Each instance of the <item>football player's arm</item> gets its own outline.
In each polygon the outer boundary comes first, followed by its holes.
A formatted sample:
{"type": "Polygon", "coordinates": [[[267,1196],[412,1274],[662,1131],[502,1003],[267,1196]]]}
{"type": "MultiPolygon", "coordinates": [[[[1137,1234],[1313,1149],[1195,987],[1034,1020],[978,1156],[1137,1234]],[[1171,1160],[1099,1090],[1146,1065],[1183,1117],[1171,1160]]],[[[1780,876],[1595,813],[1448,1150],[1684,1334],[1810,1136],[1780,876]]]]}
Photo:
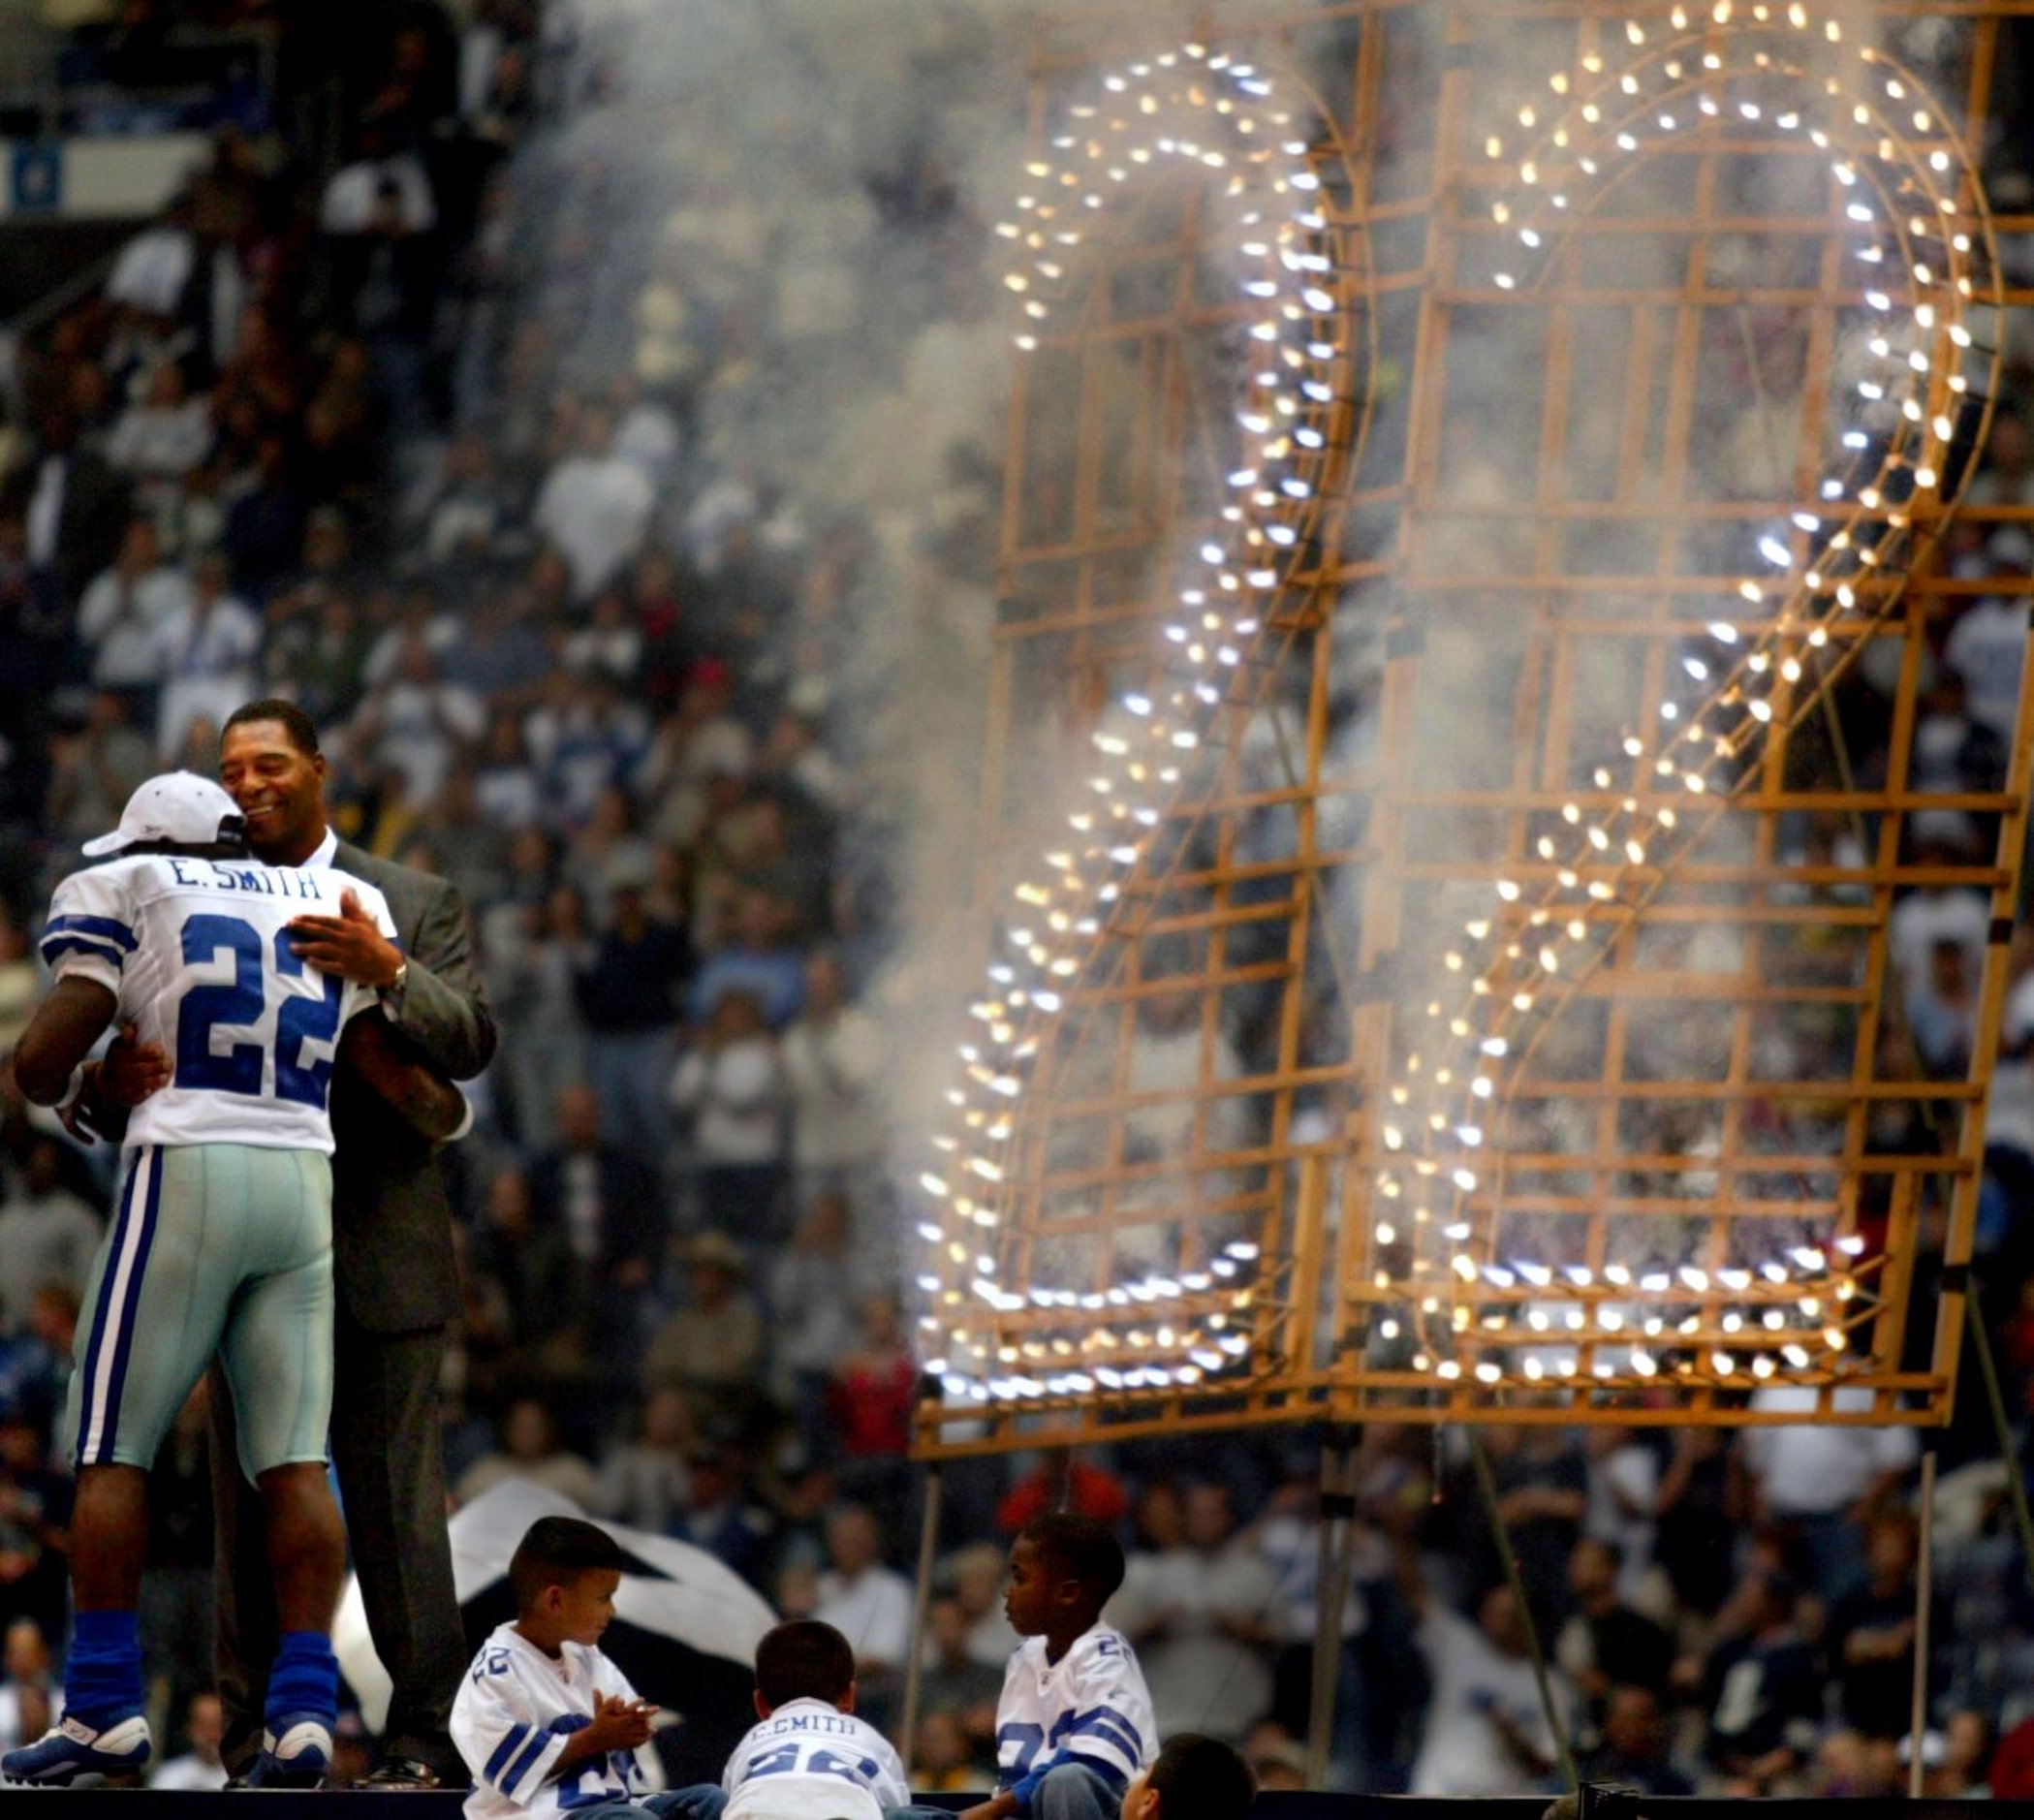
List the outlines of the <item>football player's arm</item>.
{"type": "Polygon", "coordinates": [[[421,1135],[437,1143],[449,1140],[460,1132],[467,1119],[467,1104],[457,1088],[420,1060],[404,1054],[385,1018],[371,1012],[352,1019],[341,1039],[337,1058],[421,1135]]]}
{"type": "Polygon", "coordinates": [[[73,1076],[115,1017],[118,1002],[114,991],[100,981],[75,974],[59,979],[39,1007],[14,1051],[15,1077],[23,1094],[34,1104],[53,1108],[71,1097],[73,1076]]]}

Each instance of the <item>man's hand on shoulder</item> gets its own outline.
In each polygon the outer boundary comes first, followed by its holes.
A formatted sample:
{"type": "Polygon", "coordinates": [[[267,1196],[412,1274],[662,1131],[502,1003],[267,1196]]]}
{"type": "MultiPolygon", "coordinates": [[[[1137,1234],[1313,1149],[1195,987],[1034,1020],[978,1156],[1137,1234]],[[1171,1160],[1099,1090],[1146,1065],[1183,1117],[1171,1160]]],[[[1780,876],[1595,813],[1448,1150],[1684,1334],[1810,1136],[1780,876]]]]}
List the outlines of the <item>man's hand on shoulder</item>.
{"type": "Polygon", "coordinates": [[[382,933],[351,890],[342,893],[339,917],[299,916],[287,925],[294,954],[322,972],[378,990],[394,986],[404,963],[401,951],[382,933]]]}

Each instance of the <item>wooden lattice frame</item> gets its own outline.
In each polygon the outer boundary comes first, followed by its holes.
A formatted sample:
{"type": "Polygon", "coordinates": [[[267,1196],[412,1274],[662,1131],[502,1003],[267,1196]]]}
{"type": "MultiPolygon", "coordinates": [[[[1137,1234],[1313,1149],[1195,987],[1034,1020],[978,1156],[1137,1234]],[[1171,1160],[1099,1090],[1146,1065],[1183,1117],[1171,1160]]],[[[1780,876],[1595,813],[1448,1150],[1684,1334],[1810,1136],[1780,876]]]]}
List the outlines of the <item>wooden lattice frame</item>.
{"type": "MultiPolygon", "coordinates": [[[[1416,0],[1348,0],[1234,34],[1250,55],[1317,56],[1337,36],[1346,84],[1330,109],[1346,146],[1374,149],[1393,119],[1431,125],[1432,141],[1358,168],[1336,205],[1364,239],[1360,287],[1343,278],[1376,346],[1361,376],[1384,408],[1376,435],[1347,462],[1319,564],[1286,592],[1256,668],[1236,679],[1223,741],[1167,824],[1193,832],[1139,869],[1070,1000],[1064,1032],[1030,1083],[1000,1208],[1005,1277],[1066,1280],[1067,1253],[1092,1270],[1095,1288],[1123,1279],[1122,1246],[1162,1223],[1173,1276],[1228,1261],[1232,1273],[1148,1317],[1148,1345],[1169,1326],[1249,1346],[1218,1384],[1075,1391],[926,1409],[921,1437],[933,1453],[1274,1420],[1747,1420],[1726,1380],[1696,1373],[1671,1396],[1547,1396],[1418,1370],[1380,1332],[1404,1309],[1409,1272],[1380,1266],[1368,1188],[1384,1156],[1380,1110],[1407,1051],[1407,1008],[1393,1003],[1421,930],[1507,860],[1529,872],[1529,833],[1572,793],[1590,732],[1575,711],[1575,682],[1614,640],[1634,646],[1651,707],[1663,667],[1685,638],[1675,602],[1714,583],[1677,560],[1689,541],[1785,512],[1787,500],[1575,500],[1545,481],[1565,458],[1566,403],[1538,413],[1535,485],[1525,498],[1451,498],[1446,411],[1462,323],[1495,301],[1478,249],[1484,226],[1479,37],[1499,14],[1587,55],[1629,11],[1570,0],[1430,6],[1416,0]],[[1467,589],[1526,603],[1511,761],[1485,788],[1426,789],[1418,763],[1423,679],[1467,589]],[[1342,650],[1385,624],[1374,751],[1355,760],[1331,748],[1342,650]],[[1175,999],[1200,1047],[1192,1080],[1149,1089],[1136,1078],[1138,1020],[1175,999]],[[1244,992],[1274,1033],[1268,1071],[1226,1079],[1215,1064],[1220,1023],[1244,992]],[[1651,571],[1574,575],[1563,540],[1584,521],[1651,543],[1651,571]],[[1434,560],[1441,527],[1513,548],[1501,574],[1467,576],[1434,560]],[[1224,1116],[1243,1102],[1264,1141],[1224,1148],[1224,1116]],[[1287,704],[1271,764],[1261,705],[1287,704]],[[1329,982],[1336,1028],[1304,1023],[1329,982]],[[1185,1139],[1141,1154],[1140,1126],[1185,1139]],[[1336,932],[1360,903],[1360,947],[1336,932]]],[[[1915,1255],[1938,1244],[1952,1267],[1969,1257],[1988,1067],[2007,973],[2001,939],[1986,950],[1977,1062],[1963,1081],[1919,1084],[1877,1066],[1889,990],[1885,911],[1905,885],[1955,882],[1990,892],[1997,937],[2015,902],[2028,772],[2021,740],[2004,792],[1981,798],[1917,797],[1904,775],[1931,615],[1976,587],[1926,564],[1872,637],[1893,652],[1891,774],[1843,786],[1796,752],[1824,721],[1783,714],[1725,820],[1731,837],[1682,858],[1633,913],[1583,988],[1605,1033],[1588,1077],[1508,1083],[1512,1107],[1587,1107],[1589,1148],[1511,1149],[1498,1184],[1506,1207],[1582,1233],[1561,1256],[1610,1260],[1610,1217],[1668,1217],[1709,1236],[1703,1265],[1726,1259],[1732,1223],[1774,1215],[1831,1235],[1883,1219],[1889,1258],[1862,1285],[1844,1380],[1871,1394],[1818,1419],[1941,1421],[1954,1387],[1961,1298],[1946,1296],[1926,1362],[1901,1368],[1915,1255]],[[1630,1064],[1650,1005],[1700,988],[1721,1027],[1721,1067],[1643,1080],[1630,1064]],[[1805,1004],[1847,1020],[1841,1066],[1813,1081],[1760,1081],[1756,1038],[1805,1004]],[[1986,863],[1901,864],[1903,821],[1919,809],[1986,816],[1999,832],[1986,863]],[[1783,816],[1870,817],[1879,832],[1862,863],[1789,864],[1778,848],[1783,816]],[[1835,1154],[1755,1151],[1748,1122],[1817,1094],[1842,1106],[1835,1154]],[[1618,1122],[1638,1102],[1703,1108],[1717,1153],[1634,1155],[1618,1122]],[[1811,924],[1854,951],[1862,977],[1842,988],[1768,982],[1763,965],[1811,924]],[[1673,930],[1742,930],[1735,973],[1644,965],[1673,930]],[[1872,1109],[1888,1102],[1926,1107],[1940,1148],[1868,1149],[1872,1109]],[[1835,889],[1864,895],[1826,913],[1799,897],[1835,889]],[[1806,1194],[1758,1192],[1798,1163],[1806,1194]]],[[[1063,334],[1080,401],[1072,460],[1036,407],[1037,365],[1021,361],[1010,448],[983,872],[985,894],[1038,831],[1019,732],[1048,704],[1078,730],[1152,645],[1151,558],[1197,527],[1197,469],[1225,452],[1199,449],[1191,343],[1245,314],[1197,284],[1192,199],[1163,230],[1111,247],[1079,329],[1063,334]],[[1056,486],[1069,493],[1059,519],[1038,505],[1056,486]],[[1170,286],[1134,278],[1170,263],[1170,286]]],[[[1651,373],[1663,367],[1667,408],[1653,463],[1673,474],[1695,435],[1710,246],[1729,233],[1833,237],[1821,215],[1746,216],[1715,179],[1722,153],[1698,160],[1693,207],[1668,221],[1619,220],[1689,240],[1680,282],[1616,300],[1628,321],[1617,470],[1634,475],[1653,425],[1651,373]]],[[[1886,19],[1945,18],[1968,36],[1963,130],[1979,141],[1993,94],[2001,16],[2034,7],[1888,6],[1886,19]]],[[[1037,69],[1040,129],[1078,74],[1133,46],[1106,14],[1043,32],[1037,69]]],[[[995,1340],[1019,1370],[1080,1367],[1081,1314],[1048,1305],[996,1314],[995,1340]]],[[[1539,398],[1564,401],[1581,315],[1606,310],[1605,287],[1557,272],[1536,292],[1550,327],[1539,398]]],[[[1810,324],[1804,398],[1820,395],[1844,293],[1826,252],[1815,284],[1736,298],[1799,310],[1810,324]]],[[[1478,1284],[1476,1320],[1510,1303],[1514,1348],[1526,1296],[1478,1284]]],[[[1587,1313],[1604,1294],[1600,1278],[1566,1300],[1587,1313]]],[[[1967,515],[1983,524],[2034,516],[1995,507],[1967,515]]]]}

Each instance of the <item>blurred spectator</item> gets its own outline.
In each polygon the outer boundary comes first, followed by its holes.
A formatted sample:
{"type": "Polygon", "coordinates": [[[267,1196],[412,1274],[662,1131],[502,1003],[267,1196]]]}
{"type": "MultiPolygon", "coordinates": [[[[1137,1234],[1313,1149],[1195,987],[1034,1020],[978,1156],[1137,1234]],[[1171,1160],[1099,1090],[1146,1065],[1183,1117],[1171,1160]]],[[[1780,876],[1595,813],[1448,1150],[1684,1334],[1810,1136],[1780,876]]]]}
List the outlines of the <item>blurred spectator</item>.
{"type": "Polygon", "coordinates": [[[176,629],[189,623],[194,602],[192,580],[180,569],[162,562],[155,524],[142,516],[130,520],[115,563],[97,577],[85,590],[78,608],[78,635],[90,651],[91,680],[99,689],[121,692],[130,702],[136,722],[153,725],[157,702],[174,652],[176,629]]]}
{"type": "Polygon", "coordinates": [[[150,1789],[210,1792],[224,1789],[229,1779],[220,1752],[224,1735],[223,1711],[218,1696],[208,1690],[192,1696],[185,1710],[182,1730],[188,1746],[184,1753],[162,1762],[147,1780],[150,1789]]]}
{"type": "MultiPolygon", "coordinates": [[[[1760,1516],[1788,1527],[1799,1539],[1811,1589],[1826,1601],[1843,1593],[1862,1575],[1865,1558],[1857,1518],[1892,1492],[1919,1458],[1919,1442],[1912,1428],[1798,1425],[1749,1428],[1740,1441],[1740,1454],[1753,1487],[1760,1516]]],[[[1804,1410],[1815,1407],[1814,1388],[1768,1385],[1755,1392],[1752,1407],[1763,1411],[1804,1410]]],[[[1869,1390],[1838,1388],[1831,1395],[1835,1409],[1869,1409],[1869,1390]]]]}
{"type": "Polygon", "coordinates": [[[769,1267],[767,1303],[776,1336],[774,1392],[782,1405],[795,1414],[799,1430],[823,1448],[835,1441],[828,1427],[828,1395],[836,1364],[847,1356],[853,1337],[850,1291],[859,1286],[866,1293],[873,1287],[851,1235],[848,1202],[842,1194],[828,1192],[817,1195],[769,1267]]]}
{"type": "Polygon", "coordinates": [[[587,1274],[566,1227],[566,1213],[554,1198],[540,1208],[526,1171],[511,1165],[496,1170],[487,1183],[483,1219],[469,1246],[471,1274],[498,1297],[505,1324],[499,1350],[491,1361],[476,1363],[485,1392],[504,1389],[514,1382],[539,1380],[559,1384],[577,1378],[583,1369],[590,1300],[587,1274]]]}
{"type": "Polygon", "coordinates": [[[157,751],[166,761],[180,755],[192,727],[202,722],[216,732],[235,709],[258,692],[257,661],[264,637],[262,622],[244,603],[229,593],[229,568],[221,555],[209,552],[193,563],[189,598],[163,624],[159,634],[161,693],[157,723],[157,751]]]}
{"type": "Polygon", "coordinates": [[[1120,1522],[1129,1512],[1131,1502],[1121,1480],[1104,1467],[1077,1459],[1070,1450],[1060,1449],[1042,1454],[1037,1464],[1017,1483],[995,1508],[995,1526],[1004,1535],[1015,1538],[1033,1519],[1050,1510],[1065,1509],[1111,1524],[1120,1522]]]}
{"type": "Polygon", "coordinates": [[[884,1565],[884,1538],[873,1514],[863,1507],[846,1503],[836,1508],[827,1526],[828,1568],[819,1578],[816,1618],[833,1625],[855,1645],[858,1684],[875,1690],[880,1700],[892,1694],[908,1657],[911,1635],[912,1592],[909,1581],[884,1565]]]}
{"type": "Polygon", "coordinates": [[[0,1663],[0,1744],[10,1749],[38,1739],[52,1721],[54,1695],[51,1652],[40,1624],[33,1617],[17,1616],[6,1622],[4,1630],[4,1657],[0,1663]]]}
{"type": "Polygon", "coordinates": [[[693,1238],[681,1253],[688,1289],[687,1302],[653,1333],[641,1365],[645,1390],[674,1389],[684,1394],[696,1429],[708,1435],[739,1428],[752,1411],[763,1350],[763,1322],[756,1304],[743,1287],[748,1271],[747,1253],[733,1239],[715,1231],[693,1238]]]}
{"type": "MultiPolygon", "coordinates": [[[[1916,1652],[1918,1526],[1914,1518],[1902,1508],[1876,1512],[1865,1528],[1865,1578],[1839,1596],[1830,1608],[1824,1637],[1845,1724],[1868,1739],[1901,1738],[1910,1727],[1916,1652]]],[[[1937,1640],[1947,1634],[1939,1611],[1930,1625],[1937,1640]]]]}
{"type": "Polygon", "coordinates": [[[750,890],[740,893],[734,906],[732,940],[709,956],[693,986],[689,1006],[691,1020],[699,1025],[709,1021],[720,999],[732,992],[751,994],[770,1030],[783,1029],[802,1011],[805,989],[805,964],[785,939],[783,907],[766,892],[750,890]]]}
{"type": "Polygon", "coordinates": [[[0,495],[0,511],[20,515],[25,526],[25,556],[31,568],[49,577],[62,597],[75,599],[86,581],[112,564],[131,518],[132,486],[100,455],[79,446],[78,423],[66,410],[50,410],[41,424],[39,459],[10,477],[0,495]]]}
{"type": "Polygon", "coordinates": [[[1568,1581],[1575,1611],[1555,1639],[1555,1659],[1581,1695],[1592,1725],[1599,1730],[1606,1717],[1606,1702],[1613,1687],[1641,1687],[1665,1696],[1674,1654],[1673,1641],[1661,1626],[1625,1604],[1620,1597],[1622,1560],[1616,1544],[1586,1535],[1577,1543],[1569,1566],[1568,1581]]]}
{"type": "Polygon", "coordinates": [[[1797,1587],[1769,1572],[1749,1575],[1723,1625],[1727,1633],[1707,1663],[1703,1696],[1707,1717],[1706,1755],[1738,1794],[1766,1794],[1797,1773],[1813,1753],[1820,1729],[1824,1694],[1814,1653],[1798,1621],[1797,1587]]]}
{"type": "Polygon", "coordinates": [[[109,439],[105,455],[112,467],[134,478],[157,521],[175,504],[175,485],[184,481],[205,457],[212,441],[209,402],[205,397],[190,395],[182,363],[166,358],[149,370],[141,398],[122,412],[109,439]]]}
{"type": "MultiPolygon", "coordinates": [[[[579,899],[567,887],[548,888],[542,875],[528,882],[536,896],[526,901],[512,898],[489,912],[482,931],[489,991],[498,1025],[506,1035],[499,1053],[515,1136],[526,1151],[541,1153],[553,1147],[559,1135],[555,1112],[565,1093],[585,1085],[585,1041],[575,970],[582,919],[579,899]]],[[[534,842],[538,863],[548,871],[548,860],[542,835],[527,830],[510,859],[534,842]]]]}
{"type": "Polygon", "coordinates": [[[655,1534],[666,1533],[691,1499],[691,1478],[687,1460],[695,1446],[695,1431],[683,1394],[673,1388],[654,1392],[644,1400],[640,1438],[610,1449],[602,1464],[597,1512],[632,1528],[655,1534]]]}
{"type": "MultiPolygon", "coordinates": [[[[1419,1638],[1433,1679],[1433,1690],[1409,1791],[1418,1796],[1491,1795],[1546,1786],[1557,1757],[1534,1679],[1521,1616],[1509,1587],[1497,1586],[1484,1596],[1474,1624],[1427,1593],[1422,1594],[1419,1638]]],[[[1572,1725],[1573,1699],[1558,1670],[1550,1670],[1555,1709],[1564,1727],[1572,1725]]]]}
{"type": "Polygon", "coordinates": [[[1114,1620],[1139,1651],[1162,1734],[1190,1729],[1236,1742],[1270,1709],[1272,1691],[1270,1654],[1278,1640],[1269,1620],[1277,1583],[1246,1539],[1238,1537],[1229,1490],[1220,1484],[1199,1483],[1186,1490],[1180,1541],[1161,1552],[1132,1553],[1123,1589],[1114,1607],[1114,1620]]]}
{"type": "Polygon", "coordinates": [[[1651,1686],[1611,1685],[1604,1696],[1600,1745],[1584,1759],[1580,1772],[1590,1783],[1635,1789],[1642,1794],[1671,1798],[1694,1796],[1697,1785],[1673,1765],[1670,1754],[1670,1731],[1659,1691],[1651,1686]]]}
{"type": "Polygon", "coordinates": [[[668,1529],[670,1534],[710,1553],[752,1585],[760,1585],[770,1536],[768,1514],[748,1498],[742,1458],[737,1449],[726,1442],[706,1442],[695,1448],[688,1458],[689,1492],[680,1511],[668,1529]]]}
{"type": "Polygon", "coordinates": [[[556,548],[570,569],[575,599],[585,601],[610,583],[641,545],[654,500],[652,485],[641,468],[615,450],[612,420],[604,408],[592,405],[581,416],[577,450],[560,460],[547,478],[535,505],[534,524],[556,548]]]}
{"type": "Polygon", "coordinates": [[[608,1142],[656,1168],[668,1115],[665,1100],[679,993],[693,964],[689,942],[680,927],[652,919],[645,897],[652,879],[646,866],[632,863],[608,876],[611,919],[597,938],[589,941],[576,926],[577,899],[562,895],[552,902],[561,939],[576,943],[576,990],[586,1032],[588,1076],[599,1101],[608,1142]]]}
{"type": "Polygon", "coordinates": [[[597,1506],[600,1486],[588,1461],[560,1446],[550,1410],[539,1396],[521,1396],[510,1402],[501,1425],[499,1449],[472,1465],[456,1484],[454,1496],[458,1503],[469,1503],[494,1486],[512,1479],[525,1480],[573,1500],[584,1510],[597,1506]]]}
{"type": "Polygon", "coordinates": [[[71,1482],[47,1464],[47,1413],[17,1395],[0,1406],[0,1624],[12,1625],[16,1618],[31,1619],[45,1638],[65,1635],[68,1610],[68,1531],[71,1504],[71,1482]]]}
{"type": "MultiPolygon", "coordinates": [[[[644,1338],[650,1288],[662,1271],[664,1228],[656,1177],[636,1156],[602,1142],[600,1106],[591,1088],[572,1085],[560,1094],[557,1107],[557,1146],[535,1157],[530,1168],[531,1196],[539,1219],[562,1231],[577,1262],[578,1273],[591,1288],[589,1350],[615,1376],[633,1366],[644,1338]]],[[[566,1311],[553,1310],[551,1322],[563,1325],[566,1311]]]]}
{"type": "Polygon", "coordinates": [[[166,323],[177,317],[197,258],[197,240],[192,232],[192,199],[188,190],[181,190],[170,200],[161,218],[127,241],[119,251],[105,286],[107,300],[166,323]]]}
{"type": "Polygon", "coordinates": [[[907,1497],[911,1421],[920,1384],[919,1365],[903,1336],[899,1311],[893,1297],[883,1293],[863,1300],[856,1341],[834,1369],[827,1397],[828,1434],[838,1451],[840,1483],[845,1493],[869,1505],[889,1529],[901,1527],[907,1497]]]}
{"type": "Polygon", "coordinates": [[[62,1182],[61,1153],[55,1139],[37,1136],[29,1142],[21,1169],[5,1171],[5,1199],[0,1201],[0,1256],[8,1261],[0,1275],[0,1333],[27,1328],[34,1298],[47,1284],[59,1284],[80,1297],[104,1228],[99,1213],[62,1182]]]}
{"type": "MultiPolygon", "coordinates": [[[[925,1713],[951,1713],[962,1727],[978,1728],[986,1715],[987,1734],[993,1736],[995,1706],[1002,1687],[1003,1672],[976,1658],[970,1649],[970,1626],[964,1608],[953,1598],[935,1598],[927,1609],[922,1670],[922,1698],[925,1713]]],[[[962,1734],[962,1746],[967,1749],[966,1732],[962,1734]]]]}
{"type": "Polygon", "coordinates": [[[780,1048],[766,1023],[760,999],[749,989],[730,988],[712,1000],[704,1030],[679,1064],[670,1088],[672,1106],[692,1118],[691,1150],[696,1161],[701,1220],[715,1231],[736,1236],[753,1250],[780,1239],[786,1184],[785,1154],[789,1091],[780,1048]]]}
{"type": "Polygon", "coordinates": [[[805,1007],[784,1031],[782,1054],[792,1096],[795,1163],[800,1208],[812,1206],[815,1196],[829,1190],[863,1196],[888,1137],[876,1089],[885,1052],[875,1019],[848,1000],[845,974],[836,957],[816,955],[805,967],[805,1007]]]}
{"type": "Polygon", "coordinates": [[[931,1794],[965,1792],[985,1788],[993,1778],[992,1772],[978,1763],[959,1714],[948,1708],[933,1707],[920,1718],[914,1742],[914,1758],[909,1770],[909,1783],[914,1792],[931,1794]]]}

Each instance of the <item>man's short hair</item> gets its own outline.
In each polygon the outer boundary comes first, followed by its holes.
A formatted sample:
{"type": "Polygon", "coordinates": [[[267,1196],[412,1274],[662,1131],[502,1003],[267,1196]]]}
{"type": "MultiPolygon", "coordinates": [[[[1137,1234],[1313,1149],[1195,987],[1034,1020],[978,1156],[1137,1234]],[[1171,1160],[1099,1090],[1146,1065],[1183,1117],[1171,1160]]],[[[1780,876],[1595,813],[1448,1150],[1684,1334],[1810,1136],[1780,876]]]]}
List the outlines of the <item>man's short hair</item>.
{"type": "Polygon", "coordinates": [[[783,1622],[767,1632],[757,1647],[755,1668],[757,1692],[773,1709],[799,1698],[819,1699],[838,1707],[855,1680],[855,1657],[845,1635],[830,1624],[811,1619],[783,1622]]]}
{"type": "Polygon", "coordinates": [[[1244,1759],[1227,1743],[1205,1735],[1177,1734],[1163,1745],[1149,1772],[1148,1785],[1160,1796],[1160,1820],[1243,1820],[1256,1795],[1256,1781],[1244,1759]]]}
{"type": "Polygon", "coordinates": [[[1122,1548],[1111,1528],[1096,1519],[1070,1512],[1051,1512],[1031,1521],[1021,1532],[1039,1555],[1064,1577],[1076,1580],[1090,1592],[1098,1611],[1123,1584],[1125,1563],[1122,1548]]]}
{"type": "Polygon", "coordinates": [[[306,757],[317,757],[320,752],[319,735],[311,718],[298,705],[280,698],[268,698],[248,703],[234,710],[221,729],[222,737],[235,726],[263,722],[273,722],[282,725],[292,745],[306,757]]]}
{"type": "Polygon", "coordinates": [[[528,1613],[548,1586],[569,1585],[584,1574],[603,1571],[624,1572],[628,1556],[606,1531],[583,1520],[554,1516],[539,1519],[525,1533],[510,1561],[509,1576],[520,1612],[528,1613]]]}

